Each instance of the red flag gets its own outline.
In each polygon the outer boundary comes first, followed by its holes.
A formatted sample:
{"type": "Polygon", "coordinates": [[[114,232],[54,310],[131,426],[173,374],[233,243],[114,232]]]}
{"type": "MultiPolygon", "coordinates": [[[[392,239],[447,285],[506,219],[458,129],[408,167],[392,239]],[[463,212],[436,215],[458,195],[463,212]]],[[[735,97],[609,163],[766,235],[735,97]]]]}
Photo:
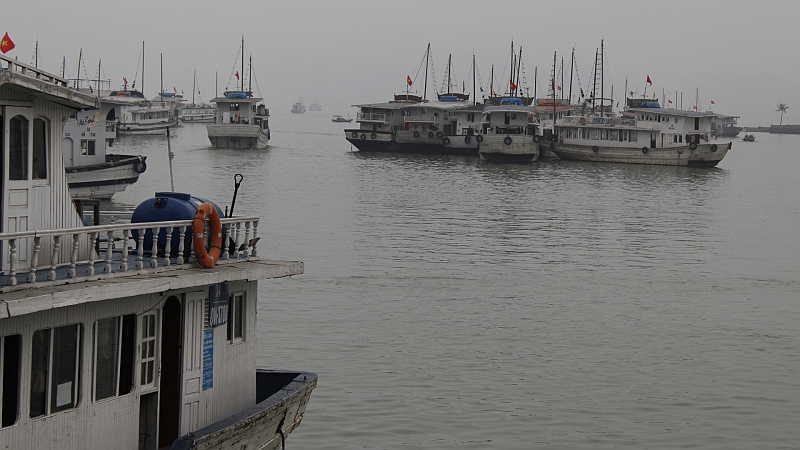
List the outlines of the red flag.
{"type": "Polygon", "coordinates": [[[411,76],[407,76],[407,84],[408,86],[412,86],[413,82],[411,78],[409,77],[411,76]]]}
{"type": "Polygon", "coordinates": [[[124,84],[127,85],[128,83],[127,79],[125,78],[127,77],[123,77],[124,84]]]}
{"type": "Polygon", "coordinates": [[[177,93],[177,91],[176,87],[173,87],[174,94],[175,93],[177,93]]]}
{"type": "Polygon", "coordinates": [[[235,75],[238,81],[240,79],[238,71],[238,69],[235,73],[235,75]]]}
{"type": "Polygon", "coordinates": [[[693,107],[696,111],[697,107],[695,104],[693,107]]]}
{"type": "Polygon", "coordinates": [[[184,92],[184,91],[182,90],[181,92],[183,96],[184,92]]]}
{"type": "Polygon", "coordinates": [[[510,87],[512,91],[516,90],[517,89],[517,85],[512,81],[510,81],[510,87]]]}
{"type": "Polygon", "coordinates": [[[563,89],[561,87],[559,84],[557,87],[557,91],[558,89],[559,91],[563,89]]]}
{"type": "Polygon", "coordinates": [[[652,82],[650,77],[648,76],[650,75],[647,75],[647,79],[646,82],[650,85],[652,86],[652,82]]]}
{"type": "Polygon", "coordinates": [[[669,102],[667,103],[672,104],[672,101],[670,100],[667,101],[669,102]]]}
{"type": "Polygon", "coordinates": [[[711,104],[715,104],[715,103],[712,99],[711,104]]]}
{"type": "Polygon", "coordinates": [[[14,43],[10,38],[7,32],[6,32],[3,37],[0,41],[0,51],[5,54],[6,53],[11,50],[15,48],[15,44],[14,43]]]}
{"type": "Polygon", "coordinates": [[[465,81],[462,80],[462,93],[466,92],[465,91],[465,81]]]}

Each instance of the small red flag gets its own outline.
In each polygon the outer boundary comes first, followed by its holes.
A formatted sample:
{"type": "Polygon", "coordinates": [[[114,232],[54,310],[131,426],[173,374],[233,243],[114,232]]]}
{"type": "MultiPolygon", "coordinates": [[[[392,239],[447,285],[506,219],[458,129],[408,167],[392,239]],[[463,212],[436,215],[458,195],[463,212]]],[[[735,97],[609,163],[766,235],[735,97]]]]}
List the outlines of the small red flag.
{"type": "Polygon", "coordinates": [[[177,93],[177,91],[176,87],[173,87],[174,94],[175,93],[177,93]]]}
{"type": "Polygon", "coordinates": [[[672,104],[672,101],[670,100],[667,101],[669,102],[667,103],[672,104]]]}
{"type": "Polygon", "coordinates": [[[412,86],[413,82],[411,78],[409,77],[411,76],[407,76],[407,84],[408,86],[412,86]]]}
{"type": "Polygon", "coordinates": [[[240,78],[238,71],[238,69],[235,73],[235,75],[238,81],[240,78]]]}
{"type": "Polygon", "coordinates": [[[7,32],[6,32],[3,37],[0,41],[0,51],[5,54],[6,53],[11,50],[15,48],[15,44],[14,43],[10,38],[7,32]]]}
{"type": "Polygon", "coordinates": [[[512,91],[517,89],[517,85],[512,81],[510,81],[510,87],[512,91]]]}
{"type": "Polygon", "coordinates": [[[462,80],[462,93],[466,92],[465,91],[465,81],[462,80]]]}
{"type": "Polygon", "coordinates": [[[650,77],[648,76],[650,75],[647,75],[647,79],[646,82],[650,85],[652,86],[652,82],[650,77]]]}
{"type": "Polygon", "coordinates": [[[697,107],[695,104],[693,107],[696,111],[697,107]]]}
{"type": "Polygon", "coordinates": [[[125,78],[127,77],[123,77],[124,84],[127,85],[128,83],[127,79],[125,78]]]}
{"type": "Polygon", "coordinates": [[[563,89],[561,87],[559,84],[557,87],[557,91],[558,89],[559,91],[563,89]]]}
{"type": "Polygon", "coordinates": [[[715,104],[715,103],[712,99],[711,104],[715,104]]]}

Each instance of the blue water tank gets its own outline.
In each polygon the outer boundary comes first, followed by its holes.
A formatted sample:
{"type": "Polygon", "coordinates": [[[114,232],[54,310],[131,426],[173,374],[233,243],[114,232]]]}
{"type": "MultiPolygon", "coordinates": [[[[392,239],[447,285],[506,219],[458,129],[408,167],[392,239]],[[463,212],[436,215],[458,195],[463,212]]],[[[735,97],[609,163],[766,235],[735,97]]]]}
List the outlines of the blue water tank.
{"type": "MultiPolygon", "coordinates": [[[[175,221],[192,220],[196,214],[197,210],[202,203],[209,202],[215,207],[220,218],[224,218],[224,212],[217,204],[208,200],[183,193],[165,192],[156,192],[155,197],[144,201],[136,207],[131,217],[131,223],[137,223],[175,221]]],[[[181,230],[174,229],[171,237],[170,250],[171,256],[178,256],[179,242],[181,238],[181,230]]],[[[143,251],[144,255],[152,255],[152,229],[147,229],[144,236],[143,251]]],[[[161,229],[158,236],[157,249],[157,256],[164,256],[164,251],[166,247],[166,229],[161,229]]],[[[191,227],[184,233],[184,257],[188,257],[191,251],[192,237],[191,227]]],[[[132,235],[138,248],[139,231],[134,228],[132,235]]],[[[227,227],[223,227],[223,237],[225,232],[227,227]]]]}

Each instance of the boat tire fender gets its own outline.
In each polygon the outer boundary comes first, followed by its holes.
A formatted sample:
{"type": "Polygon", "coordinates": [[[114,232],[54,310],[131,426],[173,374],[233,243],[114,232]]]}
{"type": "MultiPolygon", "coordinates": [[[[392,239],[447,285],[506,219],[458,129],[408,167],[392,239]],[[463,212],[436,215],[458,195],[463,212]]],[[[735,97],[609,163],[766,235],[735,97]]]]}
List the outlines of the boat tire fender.
{"type": "Polygon", "coordinates": [[[366,136],[363,132],[360,136],[361,141],[362,140],[365,140],[366,138],[366,136]]]}
{"type": "Polygon", "coordinates": [[[504,144],[507,145],[511,145],[512,141],[511,137],[510,136],[506,136],[504,139],[504,144]]]}
{"type": "Polygon", "coordinates": [[[376,139],[377,136],[375,132],[373,131],[371,134],[371,139],[374,139],[372,140],[376,139]]]}
{"type": "Polygon", "coordinates": [[[648,148],[646,147],[642,147],[642,153],[645,154],[648,152],[648,148]]]}
{"type": "Polygon", "coordinates": [[[613,117],[609,119],[609,125],[614,126],[615,124],[615,117],[614,119],[613,117]]]}
{"type": "Polygon", "coordinates": [[[536,134],[533,138],[534,143],[539,143],[541,141],[541,137],[537,135],[536,134]]]}
{"type": "Polygon", "coordinates": [[[435,137],[434,136],[434,135],[433,131],[429,131],[428,133],[428,137],[431,138],[435,137]]]}
{"type": "Polygon", "coordinates": [[[579,120],[580,125],[585,125],[586,123],[586,119],[585,117],[581,117],[579,120]]]}
{"type": "Polygon", "coordinates": [[[357,139],[358,133],[354,131],[351,133],[351,137],[355,139],[356,137],[357,139]]]}
{"type": "Polygon", "coordinates": [[[222,230],[219,215],[215,207],[210,202],[205,202],[198,207],[193,222],[193,245],[196,259],[200,265],[206,268],[211,268],[216,264],[220,256],[222,240],[222,230]],[[212,237],[210,250],[206,250],[204,233],[206,221],[208,221],[212,237]]]}
{"type": "Polygon", "coordinates": [[[449,145],[451,141],[450,141],[449,137],[445,137],[443,140],[444,145],[449,145]]]}
{"type": "Polygon", "coordinates": [[[712,144],[710,148],[710,150],[712,153],[717,151],[717,144],[712,144]]]}
{"type": "Polygon", "coordinates": [[[436,136],[438,138],[442,138],[443,136],[443,132],[439,131],[437,131],[436,136]]]}
{"type": "Polygon", "coordinates": [[[483,135],[478,134],[480,135],[476,136],[476,141],[479,143],[483,141],[483,135]]]}
{"type": "Polygon", "coordinates": [[[466,137],[465,135],[464,142],[467,144],[469,144],[471,140],[471,136],[469,135],[467,135],[466,137]]]}
{"type": "Polygon", "coordinates": [[[414,130],[413,135],[415,138],[419,137],[420,134],[419,131],[415,131],[414,130]]]}
{"type": "Polygon", "coordinates": [[[697,148],[697,144],[693,142],[692,141],[689,145],[689,149],[692,150],[696,150],[697,148]]]}
{"type": "Polygon", "coordinates": [[[597,146],[593,146],[592,149],[593,152],[596,153],[599,151],[599,147],[597,146]]]}
{"type": "Polygon", "coordinates": [[[143,173],[146,171],[147,167],[145,160],[140,158],[138,162],[135,163],[133,167],[135,172],[139,174],[143,173]]]}

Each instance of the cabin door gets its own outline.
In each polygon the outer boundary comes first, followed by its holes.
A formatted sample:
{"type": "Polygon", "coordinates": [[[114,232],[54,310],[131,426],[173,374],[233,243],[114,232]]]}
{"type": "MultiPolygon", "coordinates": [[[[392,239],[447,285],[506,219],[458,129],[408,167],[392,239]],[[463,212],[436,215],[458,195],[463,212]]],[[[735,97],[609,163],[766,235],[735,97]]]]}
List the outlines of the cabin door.
{"type": "Polygon", "coordinates": [[[202,348],[203,340],[203,334],[204,302],[206,295],[204,291],[186,292],[185,297],[184,317],[182,395],[182,402],[180,436],[199,429],[201,409],[202,348]]]}
{"type": "MultiPolygon", "coordinates": [[[[2,180],[3,184],[2,215],[0,219],[0,232],[11,232],[26,231],[34,227],[32,220],[32,200],[33,195],[32,182],[32,154],[31,150],[33,138],[33,107],[1,107],[3,137],[2,142],[2,180]]],[[[17,240],[18,269],[28,268],[28,239],[17,240]]],[[[8,249],[4,247],[0,267],[8,260],[8,249]]]]}

